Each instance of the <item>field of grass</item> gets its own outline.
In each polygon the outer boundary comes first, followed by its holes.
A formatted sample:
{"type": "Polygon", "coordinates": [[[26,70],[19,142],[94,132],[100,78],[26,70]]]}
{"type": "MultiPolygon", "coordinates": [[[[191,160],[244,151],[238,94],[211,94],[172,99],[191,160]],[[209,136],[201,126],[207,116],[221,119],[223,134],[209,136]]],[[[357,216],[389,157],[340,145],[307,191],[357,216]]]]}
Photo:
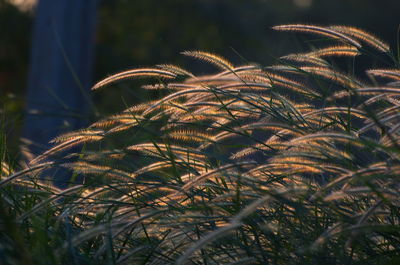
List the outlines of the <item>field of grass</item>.
{"type": "Polygon", "coordinates": [[[348,26],[320,26],[295,24],[277,26],[273,29],[315,35],[308,52],[287,55],[276,60],[276,64],[267,67],[254,64],[233,65],[230,61],[217,55],[200,51],[184,51],[184,55],[210,64],[215,74],[198,75],[174,65],[158,65],[154,67],[133,69],[107,77],[93,86],[96,93],[126,79],[148,78],[151,83],[131,88],[138,91],[152,90],[158,98],[136,105],[91,124],[88,128],[62,135],[53,140],[54,147],[34,159],[24,168],[10,167],[5,148],[5,141],[1,135],[0,227],[0,261],[10,264],[400,264],[400,73],[399,46],[391,49],[386,43],[368,32],[348,26]],[[70,185],[62,190],[51,185],[51,179],[57,179],[59,171],[71,173],[70,185]],[[77,153],[69,151],[78,147],[82,150],[77,153]]]}

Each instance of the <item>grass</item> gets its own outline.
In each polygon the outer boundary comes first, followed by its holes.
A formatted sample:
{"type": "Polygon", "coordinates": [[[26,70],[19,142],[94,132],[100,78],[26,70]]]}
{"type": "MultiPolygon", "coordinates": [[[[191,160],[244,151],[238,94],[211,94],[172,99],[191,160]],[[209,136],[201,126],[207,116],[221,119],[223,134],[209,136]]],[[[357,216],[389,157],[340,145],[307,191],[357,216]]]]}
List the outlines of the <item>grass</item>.
{"type": "Polygon", "coordinates": [[[53,140],[55,146],[33,160],[28,167],[15,172],[4,172],[1,183],[1,255],[8,264],[319,264],[397,264],[400,260],[399,188],[400,164],[400,133],[399,118],[400,72],[399,63],[387,44],[373,35],[353,27],[337,26],[326,27],[296,24],[273,27],[278,30],[312,33],[322,36],[325,46],[306,53],[288,55],[278,59],[277,64],[267,67],[256,65],[237,66],[215,54],[199,51],[187,51],[182,54],[209,63],[219,70],[213,75],[199,76],[175,65],[159,65],[153,68],[134,69],[110,76],[93,86],[97,90],[131,78],[152,78],[153,82],[141,88],[159,91],[160,98],[127,108],[122,112],[102,119],[82,130],[62,135],[53,140]],[[57,178],[56,168],[70,169],[73,178],[82,179],[82,185],[71,184],[67,190],[59,190],[42,179],[57,178]],[[339,66],[356,65],[357,56],[370,60],[371,66],[364,75],[358,68],[339,66]],[[64,152],[75,146],[83,146],[80,153],[64,152]]]}

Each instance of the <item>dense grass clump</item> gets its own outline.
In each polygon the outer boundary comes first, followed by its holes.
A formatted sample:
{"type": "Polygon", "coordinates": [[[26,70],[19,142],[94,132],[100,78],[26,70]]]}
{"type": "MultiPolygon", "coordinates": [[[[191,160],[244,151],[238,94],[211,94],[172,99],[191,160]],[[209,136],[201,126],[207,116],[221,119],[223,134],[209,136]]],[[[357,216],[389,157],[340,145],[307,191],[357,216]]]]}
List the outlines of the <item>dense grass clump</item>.
{"type": "MultiPolygon", "coordinates": [[[[93,88],[99,90],[116,82],[134,78],[151,78],[156,81],[141,88],[148,90],[158,90],[159,98],[130,107],[119,113],[95,122],[86,129],[62,135],[53,140],[55,146],[33,160],[28,168],[1,179],[2,200],[13,213],[13,224],[23,231],[21,242],[8,235],[5,247],[34,240],[55,248],[46,261],[70,264],[245,264],[393,264],[400,262],[400,203],[399,199],[400,153],[400,73],[399,62],[386,43],[371,34],[356,28],[341,26],[324,27],[297,24],[277,26],[276,30],[305,32],[322,36],[325,45],[305,53],[292,54],[279,58],[276,65],[265,67],[253,64],[237,66],[215,54],[199,51],[185,51],[184,55],[212,64],[218,70],[215,74],[198,76],[175,65],[159,65],[153,68],[133,69],[112,75],[97,83],[93,88]],[[54,173],[57,168],[71,169],[73,178],[83,179],[82,184],[72,185],[67,190],[57,190],[34,177],[54,173]],[[353,67],[357,55],[371,62],[365,74],[353,67]],[[18,198],[20,205],[12,204],[8,190],[26,191],[18,198]],[[82,151],[76,154],[66,150],[83,145],[82,151]]],[[[26,254],[30,260],[38,260],[41,249],[26,254]]]]}

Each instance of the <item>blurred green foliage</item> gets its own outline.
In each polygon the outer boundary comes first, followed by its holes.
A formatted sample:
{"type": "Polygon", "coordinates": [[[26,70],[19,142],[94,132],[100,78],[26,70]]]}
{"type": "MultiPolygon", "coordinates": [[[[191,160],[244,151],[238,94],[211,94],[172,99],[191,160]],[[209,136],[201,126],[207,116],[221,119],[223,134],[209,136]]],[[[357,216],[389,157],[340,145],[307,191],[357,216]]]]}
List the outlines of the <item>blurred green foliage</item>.
{"type": "Polygon", "coordinates": [[[7,135],[8,145],[13,154],[19,153],[17,148],[20,137],[18,135],[22,119],[23,101],[24,103],[23,95],[26,82],[26,78],[28,69],[31,25],[33,20],[31,14],[22,12],[17,8],[4,0],[0,0],[0,114],[2,118],[0,122],[4,124],[0,127],[4,128],[7,135]]]}

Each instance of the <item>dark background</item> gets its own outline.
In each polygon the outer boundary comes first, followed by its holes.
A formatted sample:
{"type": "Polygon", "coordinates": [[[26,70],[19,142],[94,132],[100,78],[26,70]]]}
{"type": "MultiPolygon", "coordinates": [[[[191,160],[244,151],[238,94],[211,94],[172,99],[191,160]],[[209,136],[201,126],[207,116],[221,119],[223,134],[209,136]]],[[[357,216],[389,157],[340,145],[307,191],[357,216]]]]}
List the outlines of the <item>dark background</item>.
{"type": "MultiPolygon", "coordinates": [[[[95,43],[95,56],[93,82],[113,73],[133,67],[146,66],[162,63],[170,63],[188,67],[198,73],[205,72],[209,70],[178,53],[185,50],[202,50],[217,53],[237,63],[255,62],[265,65],[272,64],[277,57],[295,51],[300,51],[313,43],[303,41],[312,39],[298,34],[271,31],[272,26],[286,23],[343,24],[359,27],[374,33],[391,44],[392,48],[397,49],[397,39],[400,20],[400,1],[394,0],[215,0],[102,0],[97,11],[97,29],[95,43]]],[[[25,89],[27,85],[32,24],[35,16],[34,9],[13,5],[7,0],[0,0],[0,114],[5,125],[8,138],[9,150],[13,156],[18,156],[19,137],[24,116],[25,89]]],[[[146,95],[141,94],[127,83],[110,90],[94,94],[94,100],[101,116],[123,109],[125,103],[130,104],[141,101],[146,95]]]]}

